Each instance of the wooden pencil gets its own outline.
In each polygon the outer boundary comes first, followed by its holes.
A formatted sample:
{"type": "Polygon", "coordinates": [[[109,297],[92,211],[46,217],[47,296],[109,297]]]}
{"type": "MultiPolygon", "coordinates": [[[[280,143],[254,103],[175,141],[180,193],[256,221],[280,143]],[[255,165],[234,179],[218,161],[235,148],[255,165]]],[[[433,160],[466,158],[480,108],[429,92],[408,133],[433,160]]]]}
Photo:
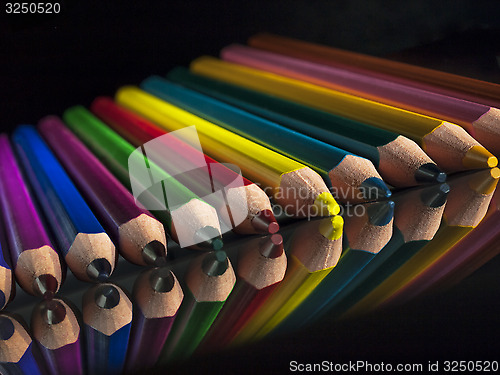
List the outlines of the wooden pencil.
{"type": "Polygon", "coordinates": [[[259,60],[262,69],[322,86],[414,112],[452,122],[461,126],[483,145],[485,140],[496,147],[490,151],[499,151],[500,137],[500,110],[496,108],[466,100],[425,90],[371,75],[361,71],[354,71],[336,66],[325,65],[279,54],[246,47],[235,46],[236,54],[254,57],[259,60]]]}
{"type": "Polygon", "coordinates": [[[422,273],[436,261],[442,257],[481,222],[486,213],[494,191],[500,177],[500,169],[494,168],[478,172],[474,181],[468,181],[466,176],[450,182],[451,187],[444,213],[445,223],[429,243],[362,299],[346,312],[344,316],[354,316],[383,306],[407,284],[422,273]]]}
{"type": "Polygon", "coordinates": [[[0,370],[2,374],[39,375],[45,374],[45,369],[41,363],[40,354],[36,346],[33,342],[26,328],[26,324],[10,314],[2,313],[0,316],[0,370]]]}
{"type": "Polygon", "coordinates": [[[342,236],[343,220],[341,216],[335,216],[304,223],[294,231],[288,250],[288,265],[284,279],[271,295],[266,302],[259,310],[242,328],[232,341],[230,345],[241,345],[251,341],[259,340],[270,332],[292,313],[313,291],[334,268],[339,260],[342,250],[342,236]]]}
{"type": "Polygon", "coordinates": [[[143,192],[138,201],[146,207],[151,206],[150,211],[161,220],[168,230],[174,241],[196,248],[211,247],[219,250],[222,246],[222,242],[220,228],[216,210],[205,202],[163,170],[146,158],[140,149],[136,149],[116,133],[99,120],[83,107],[75,106],[65,111],[63,117],[66,124],[128,189],[132,191],[132,184],[136,184],[143,192]],[[139,173],[137,176],[129,172],[129,166],[135,166],[139,173]],[[164,198],[167,194],[166,188],[168,188],[168,200],[164,198]],[[144,176],[144,170],[148,171],[144,176]]]}
{"type": "Polygon", "coordinates": [[[55,236],[55,239],[67,265],[78,279],[85,281],[102,281],[107,279],[114,270],[116,259],[115,246],[53,153],[34,127],[25,125],[17,128],[13,134],[13,140],[35,195],[55,236]]]}
{"type": "MultiPolygon", "coordinates": [[[[500,85],[493,83],[404,63],[320,45],[269,34],[262,33],[250,38],[249,44],[255,47],[276,52],[326,65],[357,71],[390,81],[397,82],[409,86],[465,100],[499,108],[500,104],[500,85]]],[[[475,134],[481,143],[491,151],[498,153],[498,130],[485,128],[475,134]],[[488,133],[495,133],[495,137],[487,138],[488,133]]]]}
{"type": "Polygon", "coordinates": [[[45,300],[37,304],[33,310],[31,320],[31,331],[45,361],[46,366],[50,374],[57,374],[64,375],[68,374],[83,375],[84,373],[83,349],[81,329],[80,324],[74,312],[70,306],[61,299],[53,299],[49,300],[45,300]]]}
{"type": "Polygon", "coordinates": [[[233,63],[223,62],[217,59],[208,57],[197,58],[190,66],[194,72],[269,93],[319,109],[365,123],[402,134],[416,141],[424,150],[443,170],[452,172],[467,169],[494,167],[497,163],[497,159],[475,140],[460,126],[429,117],[382,104],[301,81],[233,63]]]}
{"type": "Polygon", "coordinates": [[[183,299],[183,294],[180,284],[172,271],[164,267],[151,269],[141,273],[134,283],[133,298],[135,307],[125,368],[125,373],[135,373],[152,368],[157,361],[170,332],[183,299]]]}
{"type": "Polygon", "coordinates": [[[63,267],[60,262],[59,256],[52,244],[39,212],[26,185],[18,165],[10,142],[6,135],[0,135],[0,196],[1,210],[5,227],[7,242],[16,279],[20,286],[29,294],[42,296],[56,293],[61,285],[63,276],[63,267]]]}
{"type": "MultiPolygon", "coordinates": [[[[0,217],[0,311],[14,298],[16,290],[15,289],[14,274],[11,261],[9,254],[4,228],[3,219],[1,214],[0,217]]],[[[2,206],[0,198],[0,207],[2,206]]]]}
{"type": "Polygon", "coordinates": [[[232,266],[225,252],[220,250],[198,256],[191,263],[185,277],[184,299],[171,332],[164,347],[159,361],[160,365],[172,361],[179,361],[187,359],[195,351],[220,311],[232,290],[236,279],[232,266]]]}
{"type": "Polygon", "coordinates": [[[187,68],[177,67],[168,73],[167,78],[172,81],[201,92],[262,117],[312,137],[371,160],[385,181],[396,187],[405,187],[427,182],[443,182],[446,176],[415,142],[396,133],[366,125],[362,123],[335,115],[274,96],[191,73],[187,68]]]}
{"type": "Polygon", "coordinates": [[[90,288],[83,297],[83,318],[86,341],[87,371],[91,374],[102,375],[121,374],[124,368],[132,320],[132,303],[124,292],[114,284],[104,283],[90,288]]]}
{"type": "Polygon", "coordinates": [[[288,158],[185,111],[167,103],[135,87],[122,87],[116,94],[117,102],[148,118],[169,131],[173,131],[195,124],[204,151],[219,161],[238,164],[246,177],[260,184],[266,193],[273,196],[275,200],[286,213],[298,217],[304,217],[322,215],[336,215],[341,209],[328,190],[324,182],[318,174],[302,164],[288,158]]]}
{"type": "Polygon", "coordinates": [[[93,211],[125,259],[139,265],[154,264],[161,261],[166,255],[167,248],[166,237],[163,225],[146,210],[139,207],[130,193],[102,164],[62,122],[59,118],[52,116],[41,120],[39,124],[39,130],[93,211]]]}
{"type": "MultiPolygon", "coordinates": [[[[225,187],[227,196],[231,198],[230,205],[223,199],[215,205],[220,218],[230,227],[238,217],[229,206],[238,208],[238,205],[243,205],[243,210],[248,212],[241,222],[232,229],[236,232],[241,234],[264,233],[275,233],[280,228],[274,216],[269,199],[262,189],[249,180],[243,177],[243,186],[233,186],[232,182],[240,178],[239,174],[221,164],[175,136],[170,136],[162,145],[160,153],[157,157],[150,154],[155,152],[155,148],[148,149],[148,156],[161,167],[177,177],[180,182],[200,196],[206,196],[210,194],[217,199],[220,194],[212,194],[212,183],[216,186],[225,187]],[[183,170],[198,170],[204,162],[208,166],[202,169],[204,173],[179,173],[183,170]],[[168,161],[170,155],[175,155],[176,159],[183,158],[177,163],[172,163],[168,161]],[[207,173],[213,181],[207,181],[206,177],[207,173]],[[225,211],[228,215],[222,215],[225,211]]],[[[132,112],[116,104],[111,98],[99,97],[92,102],[91,110],[117,132],[137,147],[166,134],[166,131],[132,112]]]]}
{"type": "Polygon", "coordinates": [[[391,239],[393,232],[394,201],[381,201],[357,206],[350,212],[344,214],[343,252],[336,266],[314,290],[303,303],[298,306],[293,312],[274,329],[273,333],[276,334],[289,332],[314,321],[320,316],[324,316],[338,295],[379,253],[391,239]]]}
{"type": "Polygon", "coordinates": [[[203,353],[215,351],[225,347],[234,338],[250,318],[256,313],[282,281],[285,275],[287,264],[287,260],[283,245],[283,237],[278,233],[261,238],[255,238],[246,242],[238,251],[239,256],[237,266],[235,287],[206,336],[199,348],[198,352],[203,353]]]}
{"type": "Polygon", "coordinates": [[[391,193],[370,161],[323,142],[294,131],[208,96],[169,82],[159,77],[151,77],[140,83],[143,89],[160,98],[213,123],[295,160],[308,166],[322,176],[336,200],[343,202],[355,202],[368,201],[389,197],[391,193]]]}

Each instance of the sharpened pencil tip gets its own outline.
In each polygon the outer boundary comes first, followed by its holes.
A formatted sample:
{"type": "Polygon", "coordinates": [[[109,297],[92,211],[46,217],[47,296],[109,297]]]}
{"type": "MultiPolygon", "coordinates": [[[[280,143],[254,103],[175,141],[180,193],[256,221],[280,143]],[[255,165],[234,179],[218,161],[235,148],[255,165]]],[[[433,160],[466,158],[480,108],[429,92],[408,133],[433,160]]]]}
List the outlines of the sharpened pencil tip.
{"type": "Polygon", "coordinates": [[[418,183],[431,183],[436,182],[441,183],[445,182],[447,177],[446,173],[442,172],[436,164],[432,163],[426,163],[421,166],[416,170],[414,175],[415,179],[418,183]]]}
{"type": "Polygon", "coordinates": [[[343,231],[344,221],[342,217],[337,215],[332,217],[320,220],[319,231],[322,236],[331,240],[335,240],[339,239],[342,235],[343,231]]]}
{"type": "Polygon", "coordinates": [[[33,289],[35,293],[44,298],[50,299],[54,296],[58,289],[58,282],[56,278],[52,275],[48,274],[43,274],[37,277],[36,277],[33,283],[33,289]]]}
{"type": "Polygon", "coordinates": [[[160,258],[166,258],[166,247],[159,241],[155,240],[150,242],[145,246],[142,251],[142,255],[145,262],[149,265],[159,265],[158,263],[160,258]]]}
{"type": "Polygon", "coordinates": [[[487,195],[493,193],[496,188],[498,181],[500,177],[500,169],[495,167],[491,169],[482,171],[475,174],[473,179],[469,182],[469,186],[473,189],[479,194],[487,195]]]}
{"type": "Polygon", "coordinates": [[[94,297],[96,303],[100,308],[109,309],[113,308],[119,304],[120,300],[120,296],[119,291],[112,285],[108,284],[104,284],[97,287],[95,293],[94,297]]]}
{"type": "Polygon", "coordinates": [[[219,276],[225,273],[229,265],[227,255],[224,251],[219,250],[219,251],[212,252],[206,255],[202,262],[202,268],[205,274],[209,276],[219,276]]]}
{"type": "Polygon", "coordinates": [[[262,210],[257,215],[252,218],[251,224],[254,229],[259,233],[268,233],[272,234],[276,233],[279,229],[279,225],[274,216],[273,212],[270,210],[262,210]]]}
{"type": "Polygon", "coordinates": [[[340,211],[340,207],[332,195],[328,192],[323,192],[317,196],[314,202],[314,206],[318,208],[319,216],[330,216],[337,215],[340,211]]]}
{"type": "Polygon", "coordinates": [[[161,267],[153,270],[150,276],[150,283],[153,290],[159,293],[165,293],[170,291],[174,287],[175,281],[174,277],[170,269],[166,267],[161,267]]]}
{"type": "Polygon", "coordinates": [[[462,161],[463,167],[470,169],[475,169],[492,168],[498,166],[498,161],[496,157],[492,155],[489,151],[482,146],[476,145],[469,149],[466,153],[462,161]]]}
{"type": "Polygon", "coordinates": [[[276,233],[270,236],[265,237],[261,243],[259,250],[261,255],[269,259],[273,259],[278,257],[282,254],[284,250],[283,245],[283,239],[281,235],[276,233]]]}
{"type": "Polygon", "coordinates": [[[215,250],[219,250],[223,247],[223,242],[221,238],[220,232],[217,228],[210,226],[205,226],[197,231],[194,236],[195,243],[201,247],[206,248],[211,248],[215,250]]]}
{"type": "Polygon", "coordinates": [[[8,317],[4,316],[0,316],[0,340],[4,340],[4,341],[9,339],[13,336],[15,329],[15,327],[12,321],[8,317]]]}
{"type": "Polygon", "coordinates": [[[110,276],[112,272],[112,267],[108,260],[104,258],[99,258],[92,261],[87,267],[87,274],[89,278],[95,281],[102,282],[106,281],[110,276]]]}
{"type": "Polygon", "coordinates": [[[378,226],[384,226],[390,223],[394,216],[394,211],[395,203],[392,201],[385,201],[381,202],[377,202],[370,204],[367,208],[367,212],[369,221],[371,225],[378,226]]]}
{"type": "Polygon", "coordinates": [[[66,309],[63,304],[56,300],[45,300],[40,303],[39,308],[41,312],[42,317],[47,324],[52,325],[57,324],[61,322],[65,319],[66,315],[66,309]]]}
{"type": "Polygon", "coordinates": [[[392,193],[383,180],[377,177],[368,178],[360,184],[360,189],[363,193],[364,199],[369,200],[375,200],[379,199],[388,198],[392,195],[392,193]]]}
{"type": "Polygon", "coordinates": [[[442,207],[441,206],[446,203],[448,195],[450,191],[450,187],[447,183],[443,183],[443,184],[431,186],[423,190],[420,196],[421,202],[425,205],[432,208],[442,207]]]}

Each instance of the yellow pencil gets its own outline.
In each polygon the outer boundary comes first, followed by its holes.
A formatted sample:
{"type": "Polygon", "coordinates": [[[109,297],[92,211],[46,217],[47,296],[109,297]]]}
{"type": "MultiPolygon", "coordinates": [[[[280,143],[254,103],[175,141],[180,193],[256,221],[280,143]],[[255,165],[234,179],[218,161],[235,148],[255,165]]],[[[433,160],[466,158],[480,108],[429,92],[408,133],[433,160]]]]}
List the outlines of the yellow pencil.
{"type": "Polygon", "coordinates": [[[135,87],[129,86],[120,89],[115,96],[117,102],[156,123],[168,131],[174,131],[190,126],[195,125],[202,146],[205,152],[221,162],[234,163],[240,167],[246,177],[260,184],[266,193],[273,196],[276,202],[281,205],[285,212],[296,217],[303,217],[336,215],[340,209],[321,177],[311,169],[302,164],[253,142],[168,103],[135,87]]]}
{"type": "Polygon", "coordinates": [[[252,68],[220,60],[212,57],[205,56],[194,60],[189,68],[195,73],[277,96],[338,115],[388,130],[399,133],[415,140],[440,167],[449,172],[470,169],[494,167],[499,163],[496,158],[473,138],[462,128],[455,124],[394,107],[322,87],[313,84],[252,68]]]}

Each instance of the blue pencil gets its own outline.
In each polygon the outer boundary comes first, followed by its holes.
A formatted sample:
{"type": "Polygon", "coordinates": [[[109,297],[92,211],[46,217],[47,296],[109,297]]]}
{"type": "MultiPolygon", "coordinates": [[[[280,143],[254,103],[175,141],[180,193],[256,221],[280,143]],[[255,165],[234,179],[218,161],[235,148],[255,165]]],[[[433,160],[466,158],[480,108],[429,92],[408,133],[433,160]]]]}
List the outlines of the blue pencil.
{"type": "Polygon", "coordinates": [[[68,266],[78,279],[86,281],[104,280],[108,278],[114,269],[116,255],[114,245],[65,171],[55,156],[33,126],[24,125],[17,128],[13,135],[13,140],[35,194],[43,209],[45,216],[55,235],[55,239],[68,266]]]}

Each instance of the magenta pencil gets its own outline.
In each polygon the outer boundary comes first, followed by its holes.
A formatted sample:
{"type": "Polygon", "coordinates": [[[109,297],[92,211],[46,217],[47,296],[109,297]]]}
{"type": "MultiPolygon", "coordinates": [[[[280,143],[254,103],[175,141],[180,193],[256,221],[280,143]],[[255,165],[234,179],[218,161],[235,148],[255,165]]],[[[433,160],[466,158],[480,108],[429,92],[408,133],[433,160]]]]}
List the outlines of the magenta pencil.
{"type": "Polygon", "coordinates": [[[27,292],[33,295],[50,295],[56,293],[61,285],[63,272],[59,257],[50,240],[39,213],[29,192],[18,165],[11,145],[6,135],[0,135],[0,203],[7,240],[16,279],[22,288],[27,292]]]}

